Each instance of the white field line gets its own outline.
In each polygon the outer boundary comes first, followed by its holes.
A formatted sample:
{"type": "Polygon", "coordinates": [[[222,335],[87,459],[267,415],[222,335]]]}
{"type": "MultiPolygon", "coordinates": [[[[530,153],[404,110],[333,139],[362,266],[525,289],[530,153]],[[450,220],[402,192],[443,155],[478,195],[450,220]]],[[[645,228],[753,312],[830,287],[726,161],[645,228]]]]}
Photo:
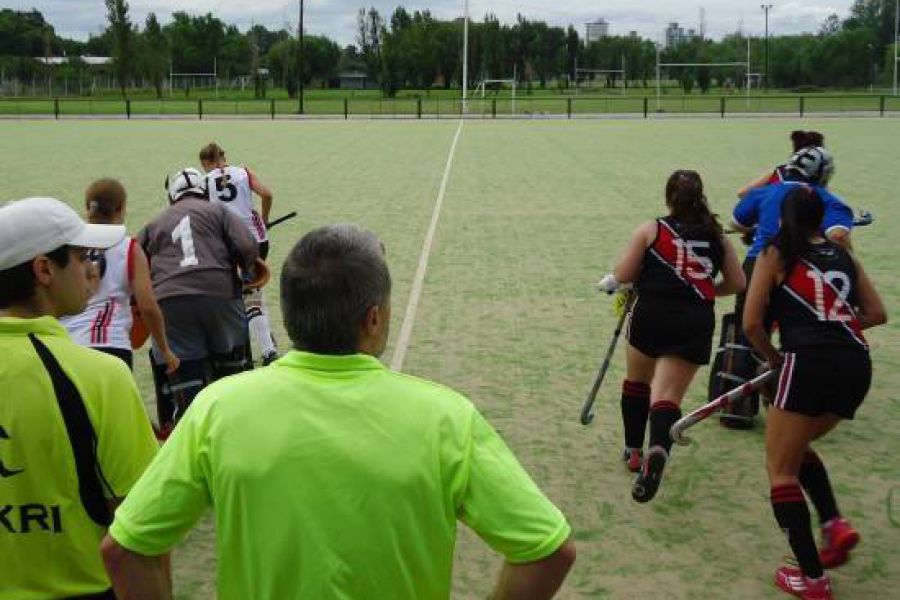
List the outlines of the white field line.
{"type": "Polygon", "coordinates": [[[401,372],[411,337],[413,327],[427,269],[429,259],[440,215],[447,184],[459,138],[462,131],[464,121],[461,119],[452,142],[449,152],[438,195],[434,206],[430,223],[425,237],[416,272],[412,285],[410,295],[397,343],[393,352],[390,369],[401,372]]]}

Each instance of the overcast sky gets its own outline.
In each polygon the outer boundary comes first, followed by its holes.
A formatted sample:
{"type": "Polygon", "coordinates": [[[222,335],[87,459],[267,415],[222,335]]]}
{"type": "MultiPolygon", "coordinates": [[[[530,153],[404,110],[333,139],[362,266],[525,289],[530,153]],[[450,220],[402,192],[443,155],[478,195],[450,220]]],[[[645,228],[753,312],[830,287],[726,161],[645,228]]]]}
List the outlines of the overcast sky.
{"type": "MultiPolygon", "coordinates": [[[[633,29],[646,38],[657,40],[668,22],[677,21],[687,28],[699,29],[701,7],[705,8],[707,34],[715,38],[736,31],[742,23],[745,33],[761,34],[764,29],[764,20],[760,2],[739,0],[563,0],[470,0],[470,12],[472,20],[480,20],[487,13],[493,13],[503,22],[513,22],[519,12],[528,19],[543,20],[554,25],[574,24],[583,37],[584,23],[602,17],[611,23],[611,33],[625,35],[633,29]]],[[[148,12],[154,12],[165,23],[173,10],[179,9],[198,14],[209,12],[227,22],[237,24],[243,31],[254,22],[276,29],[290,23],[295,28],[298,18],[298,0],[129,0],[133,22],[142,23],[148,12]]],[[[354,43],[356,11],[362,6],[375,6],[387,19],[395,7],[402,4],[408,11],[429,9],[436,17],[444,19],[462,15],[463,0],[418,0],[406,3],[396,0],[306,0],[305,20],[307,33],[327,35],[342,44],[354,43]]],[[[61,35],[85,40],[89,34],[101,32],[105,25],[104,0],[0,0],[0,7],[19,9],[38,8],[61,35]]],[[[845,18],[852,0],[794,0],[783,2],[769,0],[774,6],[770,13],[769,34],[781,34],[816,31],[823,20],[834,12],[845,18]]]]}

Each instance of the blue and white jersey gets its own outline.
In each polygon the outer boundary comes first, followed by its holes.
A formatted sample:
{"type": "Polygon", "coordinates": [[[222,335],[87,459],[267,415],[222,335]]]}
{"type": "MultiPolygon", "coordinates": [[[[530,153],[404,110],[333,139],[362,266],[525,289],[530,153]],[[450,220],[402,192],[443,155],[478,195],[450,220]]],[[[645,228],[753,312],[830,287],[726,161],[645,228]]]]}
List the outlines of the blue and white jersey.
{"type": "MultiPolygon", "coordinates": [[[[750,228],[756,227],[753,242],[748,252],[748,258],[756,258],[780,229],[781,204],[785,197],[798,186],[808,186],[808,184],[797,182],[784,182],[779,184],[769,185],[751,190],[736,206],[733,212],[733,220],[741,226],[750,228]]],[[[839,198],[821,186],[812,186],[823,200],[824,206],[823,231],[826,235],[836,229],[842,228],[848,230],[852,230],[854,217],[852,209],[839,198]]]]}

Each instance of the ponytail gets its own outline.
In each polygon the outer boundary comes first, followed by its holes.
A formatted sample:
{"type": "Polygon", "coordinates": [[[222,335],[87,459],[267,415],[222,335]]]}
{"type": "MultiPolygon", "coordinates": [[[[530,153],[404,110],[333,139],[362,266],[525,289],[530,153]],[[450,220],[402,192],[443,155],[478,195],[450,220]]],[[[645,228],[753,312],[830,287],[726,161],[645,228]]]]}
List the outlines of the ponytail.
{"type": "Polygon", "coordinates": [[[717,220],[717,216],[710,211],[706,198],[703,192],[703,184],[699,174],[695,171],[689,170],[678,170],[671,175],[667,182],[665,191],[667,204],[671,215],[682,227],[684,234],[690,237],[699,237],[710,238],[720,245],[723,234],[723,228],[717,220]]]}
{"type": "Polygon", "coordinates": [[[790,273],[801,256],[811,248],[811,239],[818,234],[824,214],[824,203],[815,188],[807,186],[800,186],[785,197],[781,206],[781,226],[778,232],[768,244],[778,250],[786,273],[790,273]]]}
{"type": "Polygon", "coordinates": [[[120,212],[124,209],[126,198],[126,192],[124,187],[118,180],[110,178],[104,178],[95,181],[89,185],[85,192],[85,206],[89,221],[93,223],[108,223],[120,212]]]}

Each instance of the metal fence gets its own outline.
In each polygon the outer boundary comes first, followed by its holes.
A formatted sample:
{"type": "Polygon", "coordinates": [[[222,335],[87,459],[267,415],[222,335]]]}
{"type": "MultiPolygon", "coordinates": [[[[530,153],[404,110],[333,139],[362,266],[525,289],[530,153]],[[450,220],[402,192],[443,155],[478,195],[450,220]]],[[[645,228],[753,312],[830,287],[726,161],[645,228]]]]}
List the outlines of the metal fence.
{"type": "Polygon", "coordinates": [[[302,108],[297,100],[225,100],[203,99],[194,100],[100,99],[0,99],[0,117],[50,117],[58,119],[74,117],[149,118],[177,117],[198,119],[232,117],[269,119],[290,118],[393,118],[416,119],[464,118],[481,119],[514,118],[576,118],[614,116],[649,118],[670,115],[778,115],[852,114],[879,115],[900,114],[900,97],[884,95],[810,95],[780,96],[671,96],[546,97],[528,96],[513,98],[506,96],[470,99],[464,103],[460,98],[363,99],[345,98],[306,100],[302,108]]]}

